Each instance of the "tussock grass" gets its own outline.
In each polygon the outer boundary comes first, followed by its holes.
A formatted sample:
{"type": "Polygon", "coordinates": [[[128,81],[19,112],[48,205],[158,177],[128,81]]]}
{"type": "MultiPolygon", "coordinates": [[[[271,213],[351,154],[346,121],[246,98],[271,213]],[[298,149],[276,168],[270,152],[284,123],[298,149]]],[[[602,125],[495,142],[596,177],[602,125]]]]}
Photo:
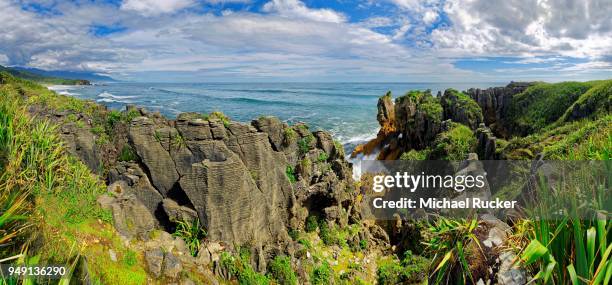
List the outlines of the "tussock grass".
{"type": "Polygon", "coordinates": [[[43,87],[27,81],[14,78],[6,73],[0,73],[0,128],[1,175],[0,180],[0,256],[20,255],[28,257],[28,262],[55,263],[72,265],[81,258],[87,259],[91,275],[95,282],[114,284],[142,284],[147,276],[139,265],[128,268],[124,266],[116,266],[111,262],[107,251],[109,243],[120,255],[126,250],[110,224],[112,218],[109,212],[98,207],[95,199],[106,190],[105,184],[82,163],[68,154],[55,126],[48,121],[32,118],[29,114],[27,108],[45,101],[48,107],[64,108],[87,113],[96,110],[85,103],[54,94],[43,87]]]}

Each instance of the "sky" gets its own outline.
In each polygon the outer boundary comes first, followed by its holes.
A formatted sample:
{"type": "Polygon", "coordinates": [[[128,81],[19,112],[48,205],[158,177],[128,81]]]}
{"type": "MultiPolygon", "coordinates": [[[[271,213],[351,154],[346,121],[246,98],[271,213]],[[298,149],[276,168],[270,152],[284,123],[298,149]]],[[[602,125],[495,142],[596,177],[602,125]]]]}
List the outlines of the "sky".
{"type": "Polygon", "coordinates": [[[87,71],[108,75],[121,80],[179,82],[427,82],[506,82],[512,80],[533,80],[556,81],[612,78],[612,0],[283,0],[128,0],[82,1],[26,0],[22,1],[0,0],[0,65],[32,67],[49,70],[87,71]]]}

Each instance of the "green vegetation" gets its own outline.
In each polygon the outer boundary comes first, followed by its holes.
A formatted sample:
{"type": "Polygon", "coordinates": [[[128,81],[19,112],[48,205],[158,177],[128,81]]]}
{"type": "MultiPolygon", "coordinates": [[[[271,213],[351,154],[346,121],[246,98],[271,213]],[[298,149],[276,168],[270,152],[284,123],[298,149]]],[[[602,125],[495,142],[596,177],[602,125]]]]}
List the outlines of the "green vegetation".
{"type": "Polygon", "coordinates": [[[612,80],[605,80],[607,81],[595,82],[589,82],[596,85],[580,96],[567,110],[559,120],[559,122],[565,122],[572,121],[583,118],[594,118],[603,115],[612,113],[612,80]]]}
{"type": "MultiPolygon", "coordinates": [[[[0,177],[0,211],[0,255],[8,257],[21,253],[25,256],[30,256],[29,263],[77,264],[79,258],[88,258],[88,270],[93,282],[99,284],[144,284],[146,279],[146,273],[140,264],[129,266],[111,261],[104,244],[111,245],[120,256],[127,256],[127,262],[131,263],[128,250],[117,235],[111,223],[111,214],[98,206],[96,200],[98,196],[106,191],[104,183],[94,176],[84,164],[68,155],[55,127],[45,120],[32,120],[26,109],[31,105],[46,101],[52,106],[80,109],[85,112],[95,111],[87,103],[77,104],[67,97],[54,95],[43,87],[2,73],[0,78],[3,83],[0,87],[0,149],[3,154],[2,167],[3,171],[0,177]],[[93,237],[99,241],[93,243],[93,237]]],[[[66,284],[71,280],[65,279],[66,284]]]]}
{"type": "Polygon", "coordinates": [[[297,134],[293,128],[289,127],[287,128],[285,128],[283,132],[284,132],[284,140],[285,144],[290,144],[294,142],[297,137],[297,134]]]}
{"type": "Polygon", "coordinates": [[[221,121],[225,127],[229,127],[230,121],[229,117],[227,116],[223,113],[219,111],[214,111],[208,115],[206,119],[208,120],[211,119],[216,119],[221,121]]]}
{"type": "Polygon", "coordinates": [[[308,135],[298,140],[298,147],[300,154],[305,154],[309,152],[312,147],[313,141],[314,143],[315,138],[312,134],[308,134],[308,135]]]}
{"type": "Polygon", "coordinates": [[[601,170],[586,166],[581,170],[574,170],[563,175],[554,185],[564,185],[555,191],[541,190],[550,188],[550,182],[544,177],[540,177],[538,191],[540,198],[537,207],[532,207],[533,211],[528,214],[547,218],[526,220],[523,225],[515,233],[515,240],[522,242],[521,261],[535,273],[534,278],[544,283],[567,284],[608,284],[612,275],[612,255],[612,245],[610,241],[612,230],[612,225],[605,216],[610,212],[611,200],[609,190],[609,177],[597,178],[603,175],[609,175],[610,165],[606,163],[608,168],[601,170]],[[586,205],[579,205],[576,197],[590,197],[594,198],[586,205]],[[555,215],[559,209],[564,209],[566,214],[559,216],[555,215]],[[603,171],[595,175],[593,171],[603,171]]]}
{"type": "Polygon", "coordinates": [[[268,270],[270,275],[272,279],[276,280],[278,284],[287,285],[293,285],[298,284],[297,277],[291,266],[291,262],[289,257],[280,255],[274,258],[271,262],[268,270]]]}
{"type": "Polygon", "coordinates": [[[429,260],[421,256],[413,255],[411,251],[406,251],[403,258],[400,262],[393,260],[382,263],[377,270],[377,282],[382,285],[403,284],[411,284],[420,282],[426,278],[426,273],[428,270],[429,260]]]}
{"type": "Polygon", "coordinates": [[[203,239],[206,237],[206,232],[200,224],[199,218],[192,221],[177,221],[175,233],[174,231],[173,236],[178,237],[184,240],[192,256],[197,256],[201,241],[203,239]]]}
{"type": "Polygon", "coordinates": [[[297,182],[297,179],[295,175],[295,171],[292,166],[287,166],[286,169],[285,173],[290,182],[290,183],[294,184],[293,183],[297,182]]]}
{"type": "Polygon", "coordinates": [[[30,80],[41,84],[54,85],[86,85],[90,83],[85,80],[80,80],[68,79],[53,77],[42,76],[31,72],[21,70],[13,69],[15,68],[5,67],[0,65],[0,72],[5,72],[12,75],[12,76],[27,80],[30,80]]]}
{"type": "Polygon", "coordinates": [[[476,139],[470,128],[462,124],[451,122],[448,130],[437,135],[435,140],[433,149],[430,155],[430,159],[437,159],[457,161],[466,159],[468,153],[473,151],[476,143],[476,139]]]}
{"type": "Polygon", "coordinates": [[[249,250],[245,248],[240,248],[238,256],[235,256],[227,252],[223,252],[220,257],[220,267],[228,274],[229,280],[235,279],[239,285],[265,285],[270,284],[270,279],[265,275],[257,272],[251,267],[250,260],[251,254],[249,250]]]}
{"type": "Polygon", "coordinates": [[[528,88],[524,92],[513,97],[509,112],[509,116],[512,123],[511,129],[514,134],[527,135],[538,131],[553,123],[564,114],[569,107],[584,93],[595,84],[592,82],[563,82],[554,84],[546,83],[539,83],[528,88]]]}
{"type": "Polygon", "coordinates": [[[305,227],[306,232],[312,232],[316,231],[319,225],[318,219],[317,216],[312,215],[307,217],[305,227]]]}
{"type": "Polygon", "coordinates": [[[610,159],[612,152],[612,115],[606,115],[595,120],[585,119],[578,121],[567,123],[555,128],[525,137],[519,137],[509,140],[507,145],[500,151],[506,159],[528,159],[533,158],[536,153],[543,153],[545,157],[549,159],[572,160],[606,160],[610,159]]]}
{"type": "Polygon", "coordinates": [[[325,152],[321,152],[318,157],[317,160],[320,163],[326,162],[329,158],[329,157],[325,152]]]}
{"type": "Polygon", "coordinates": [[[138,159],[138,157],[134,149],[128,145],[126,143],[122,149],[118,157],[118,161],[123,161],[127,162],[132,161],[137,161],[138,159]]]}
{"type": "Polygon", "coordinates": [[[440,99],[445,101],[441,102],[442,103],[450,106],[453,105],[451,109],[462,110],[462,113],[465,114],[465,118],[467,121],[459,123],[469,124],[467,122],[483,122],[483,117],[482,110],[476,101],[475,101],[466,94],[458,91],[454,89],[447,89],[444,96],[440,99]],[[450,96],[456,99],[454,100],[450,100],[450,96]]]}
{"type": "Polygon", "coordinates": [[[469,281],[472,285],[476,283],[472,277],[467,259],[468,254],[473,254],[478,255],[478,249],[480,246],[478,239],[473,232],[477,228],[478,224],[476,219],[465,220],[461,219],[453,220],[444,218],[440,218],[431,224],[428,230],[431,235],[430,241],[426,242],[427,250],[433,257],[433,264],[435,268],[432,272],[435,276],[435,284],[441,284],[458,283],[465,284],[469,281]],[[452,272],[460,272],[459,276],[453,276],[452,272]],[[452,278],[456,278],[455,282],[451,282],[452,278]]]}
{"type": "Polygon", "coordinates": [[[316,285],[325,285],[330,284],[331,281],[333,277],[333,272],[328,262],[323,262],[323,263],[315,267],[311,273],[310,278],[310,280],[311,284],[316,285]]]}
{"type": "Polygon", "coordinates": [[[426,160],[428,159],[431,152],[431,150],[430,149],[416,150],[412,149],[411,151],[405,152],[400,156],[400,160],[426,160]]]}

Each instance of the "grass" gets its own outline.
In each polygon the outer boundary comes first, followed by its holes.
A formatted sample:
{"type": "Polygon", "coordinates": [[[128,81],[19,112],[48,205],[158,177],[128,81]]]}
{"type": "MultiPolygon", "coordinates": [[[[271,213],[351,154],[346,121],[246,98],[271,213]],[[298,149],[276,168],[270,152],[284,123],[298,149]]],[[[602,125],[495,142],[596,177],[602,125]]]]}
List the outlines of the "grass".
{"type": "Polygon", "coordinates": [[[465,284],[469,282],[475,284],[471,274],[467,260],[468,252],[466,248],[469,246],[480,248],[479,242],[474,233],[474,231],[478,225],[477,219],[447,219],[441,217],[431,223],[428,230],[431,236],[429,241],[426,242],[428,253],[433,256],[432,261],[432,265],[436,267],[431,272],[436,284],[441,284],[458,283],[465,284]],[[452,273],[460,273],[455,275],[452,273]]]}
{"type": "Polygon", "coordinates": [[[533,218],[525,221],[520,231],[515,231],[514,239],[520,246],[522,263],[534,272],[534,279],[547,284],[608,284],[612,275],[612,260],[610,256],[612,249],[611,237],[612,225],[605,216],[609,210],[612,202],[608,188],[610,181],[606,181],[606,177],[600,175],[609,175],[610,165],[608,161],[600,163],[605,169],[581,166],[576,170],[564,173],[555,185],[556,191],[545,190],[552,186],[549,181],[541,176],[536,192],[538,196],[537,207],[531,207],[529,214],[533,218]],[[594,175],[598,170],[603,172],[594,175]]]}
{"type": "Polygon", "coordinates": [[[286,285],[294,285],[298,284],[297,276],[291,266],[291,262],[289,257],[282,255],[278,255],[271,261],[268,269],[270,277],[275,280],[276,280],[277,284],[286,285]]]}
{"type": "Polygon", "coordinates": [[[146,274],[141,266],[135,265],[128,269],[124,265],[112,262],[108,256],[108,245],[112,243],[112,248],[121,255],[127,250],[117,235],[110,223],[112,219],[110,213],[97,205],[96,198],[106,191],[106,186],[99,178],[91,173],[85,165],[68,154],[57,133],[56,127],[44,120],[33,120],[26,110],[32,104],[37,104],[44,100],[57,107],[79,109],[85,112],[95,111],[86,104],[74,104],[71,100],[61,96],[51,97],[46,89],[29,82],[0,74],[4,84],[0,85],[0,145],[4,158],[3,172],[0,178],[0,205],[2,209],[0,228],[2,232],[2,256],[9,256],[23,253],[27,256],[37,256],[40,263],[70,264],[78,258],[86,258],[91,277],[99,283],[118,284],[141,284],[145,282],[146,274]],[[41,243],[30,243],[35,240],[45,241],[41,243]]]}
{"type": "Polygon", "coordinates": [[[542,152],[547,159],[572,160],[606,160],[610,159],[612,151],[612,115],[607,115],[594,119],[584,119],[568,123],[525,137],[514,138],[510,140],[501,152],[506,159],[530,159],[534,155],[528,155],[542,152]]]}
{"type": "Polygon", "coordinates": [[[562,82],[553,84],[547,83],[538,83],[529,87],[523,92],[513,97],[512,102],[508,111],[512,126],[512,132],[516,134],[527,135],[536,132],[557,121],[578,98],[593,86],[593,82],[562,82]]]}
{"type": "Polygon", "coordinates": [[[177,221],[177,224],[175,232],[174,231],[173,236],[178,237],[184,240],[192,256],[197,256],[201,241],[203,239],[206,237],[206,232],[200,224],[199,218],[194,220],[190,222],[186,221],[177,221]]]}
{"type": "Polygon", "coordinates": [[[443,132],[437,135],[434,141],[434,146],[429,156],[430,159],[436,159],[457,161],[466,159],[468,153],[472,151],[476,143],[476,139],[471,129],[463,124],[452,122],[448,131],[443,132]]]}

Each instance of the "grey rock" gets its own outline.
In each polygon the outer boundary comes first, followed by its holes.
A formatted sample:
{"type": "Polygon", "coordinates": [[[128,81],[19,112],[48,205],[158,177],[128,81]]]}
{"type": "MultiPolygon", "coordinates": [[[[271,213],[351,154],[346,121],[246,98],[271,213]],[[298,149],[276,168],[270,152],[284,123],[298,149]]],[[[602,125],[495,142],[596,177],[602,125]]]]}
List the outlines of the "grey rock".
{"type": "Polygon", "coordinates": [[[145,240],[147,240],[151,231],[156,228],[156,221],[147,208],[134,196],[130,195],[118,198],[117,198],[111,206],[115,227],[120,234],[128,238],[136,237],[145,240]]]}
{"type": "Polygon", "coordinates": [[[161,142],[156,139],[156,131],[157,129],[152,120],[146,117],[137,117],[130,124],[128,138],[140,158],[150,174],[150,178],[154,186],[163,196],[167,197],[168,193],[176,183],[179,178],[175,165],[170,155],[164,148],[161,142]]]}
{"type": "Polygon", "coordinates": [[[147,263],[147,268],[149,273],[156,277],[160,277],[162,272],[162,268],[164,259],[164,255],[161,249],[153,249],[145,252],[144,256],[147,263]]]}
{"type": "Polygon", "coordinates": [[[174,279],[178,277],[178,275],[182,270],[182,265],[179,259],[173,254],[169,252],[170,253],[166,253],[163,264],[163,275],[168,278],[174,279]]]}
{"type": "Polygon", "coordinates": [[[162,202],[162,206],[165,212],[168,216],[170,221],[177,222],[181,221],[184,222],[191,223],[198,218],[198,213],[194,210],[188,207],[184,206],[180,206],[178,203],[171,199],[164,199],[162,202]]]}

